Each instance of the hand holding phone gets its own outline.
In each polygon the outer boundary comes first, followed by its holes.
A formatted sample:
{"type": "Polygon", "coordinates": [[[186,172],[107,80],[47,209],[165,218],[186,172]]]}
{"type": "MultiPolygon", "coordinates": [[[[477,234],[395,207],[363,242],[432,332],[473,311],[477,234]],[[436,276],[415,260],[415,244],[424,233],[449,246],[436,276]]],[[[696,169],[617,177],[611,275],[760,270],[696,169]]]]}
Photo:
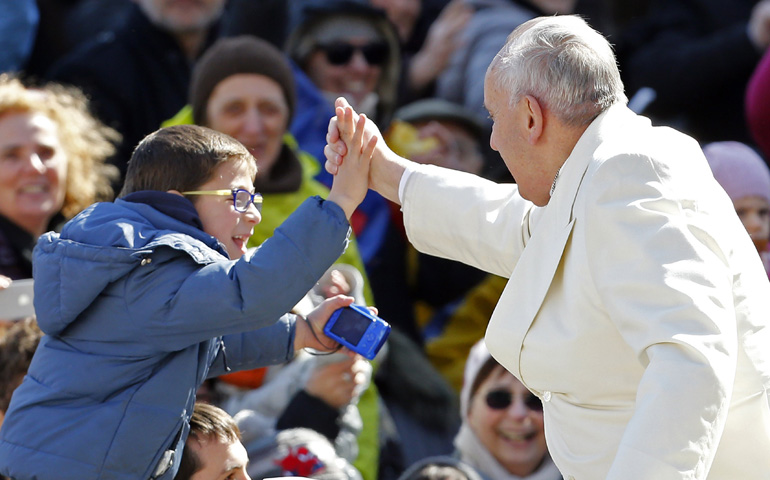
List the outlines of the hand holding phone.
{"type": "Polygon", "coordinates": [[[371,313],[367,307],[353,304],[348,307],[340,308],[333,313],[324,327],[324,332],[327,336],[353,351],[370,360],[374,358],[386,341],[391,329],[390,325],[379,317],[371,313]]]}

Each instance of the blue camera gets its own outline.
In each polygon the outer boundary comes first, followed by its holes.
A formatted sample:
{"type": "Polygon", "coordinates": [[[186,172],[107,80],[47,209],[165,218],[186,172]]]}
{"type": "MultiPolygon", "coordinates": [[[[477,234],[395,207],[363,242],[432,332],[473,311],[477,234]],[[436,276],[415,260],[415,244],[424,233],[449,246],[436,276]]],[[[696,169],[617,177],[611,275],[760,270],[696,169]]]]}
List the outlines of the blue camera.
{"type": "Polygon", "coordinates": [[[391,327],[387,322],[372,313],[364,306],[354,304],[339,309],[334,312],[324,327],[324,334],[353,351],[360,354],[370,360],[374,358],[385,342],[389,335],[391,327]]]}

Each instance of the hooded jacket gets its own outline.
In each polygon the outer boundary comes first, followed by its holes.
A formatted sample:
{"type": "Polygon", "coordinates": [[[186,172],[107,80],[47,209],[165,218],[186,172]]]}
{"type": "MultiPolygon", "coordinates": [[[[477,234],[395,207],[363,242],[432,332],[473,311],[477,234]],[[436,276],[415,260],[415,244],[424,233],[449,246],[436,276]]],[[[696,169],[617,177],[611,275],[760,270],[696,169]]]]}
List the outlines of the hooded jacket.
{"type": "Polygon", "coordinates": [[[66,224],[61,234],[49,233],[40,237],[34,256],[35,306],[41,329],[45,332],[23,384],[14,393],[0,436],[0,473],[16,479],[121,479],[174,478],[187,435],[196,391],[205,378],[222,374],[228,369],[238,370],[287,361],[293,356],[294,316],[287,313],[346,248],[349,226],[340,207],[316,197],[306,200],[261,247],[232,262],[219,242],[196,226],[197,214],[189,201],[175,195],[152,192],[163,197],[162,212],[147,203],[137,203],[122,199],[93,205],[66,224]]]}

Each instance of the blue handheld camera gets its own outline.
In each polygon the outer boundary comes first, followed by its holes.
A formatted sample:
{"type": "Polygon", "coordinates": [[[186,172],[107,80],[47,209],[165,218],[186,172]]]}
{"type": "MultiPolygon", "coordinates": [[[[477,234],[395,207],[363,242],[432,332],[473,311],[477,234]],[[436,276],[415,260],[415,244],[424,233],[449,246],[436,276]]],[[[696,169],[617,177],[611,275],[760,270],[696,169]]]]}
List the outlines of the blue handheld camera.
{"type": "Polygon", "coordinates": [[[339,309],[334,312],[324,327],[324,334],[353,351],[360,354],[370,360],[374,358],[383,345],[389,335],[391,328],[387,322],[372,313],[364,306],[354,304],[339,309]]]}

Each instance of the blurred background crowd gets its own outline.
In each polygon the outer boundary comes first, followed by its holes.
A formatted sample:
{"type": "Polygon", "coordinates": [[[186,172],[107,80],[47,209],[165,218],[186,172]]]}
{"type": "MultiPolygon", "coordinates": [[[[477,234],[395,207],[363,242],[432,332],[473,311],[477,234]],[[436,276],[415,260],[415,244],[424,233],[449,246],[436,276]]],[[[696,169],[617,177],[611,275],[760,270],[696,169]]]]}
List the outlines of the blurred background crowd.
{"type": "MultiPolygon", "coordinates": [[[[5,0],[0,3],[0,289],[32,276],[31,252],[39,235],[56,229],[94,201],[110,201],[119,191],[133,147],[146,135],[163,126],[193,122],[233,136],[253,153],[260,169],[254,187],[264,195],[263,220],[248,245],[257,248],[306,197],[327,194],[332,178],[323,170],[325,136],[335,97],[345,96],[355,109],[376,120],[393,151],[412,160],[469,172],[500,182],[515,182],[488,144],[491,124],[483,104],[483,84],[487,66],[516,26],[539,15],[578,14],[607,36],[615,48],[630,107],[659,125],[672,126],[700,141],[715,176],[729,194],[769,271],[770,199],[770,0],[286,0],[5,0]]],[[[300,355],[289,364],[213,378],[199,390],[198,402],[222,409],[200,413],[201,428],[221,420],[233,434],[221,441],[242,443],[249,460],[248,474],[253,477],[292,475],[332,479],[561,479],[547,455],[541,402],[489,356],[480,340],[506,280],[458,263],[421,254],[408,244],[397,207],[371,191],[351,220],[355,239],[334,269],[307,298],[309,304],[336,293],[349,293],[361,304],[375,305],[394,329],[385,349],[371,362],[347,357],[300,355]]],[[[12,392],[24,374],[41,334],[33,316],[3,319],[0,329],[0,411],[5,411],[12,392]]]]}

